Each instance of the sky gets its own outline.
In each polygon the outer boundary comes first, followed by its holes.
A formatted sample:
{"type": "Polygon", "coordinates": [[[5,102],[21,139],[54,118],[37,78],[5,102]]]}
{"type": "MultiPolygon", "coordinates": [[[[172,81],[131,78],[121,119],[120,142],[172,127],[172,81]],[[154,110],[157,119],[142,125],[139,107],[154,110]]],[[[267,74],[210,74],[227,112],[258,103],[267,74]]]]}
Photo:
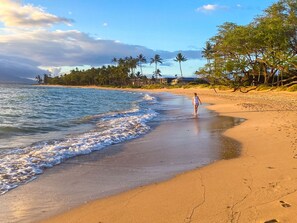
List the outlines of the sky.
{"type": "MultiPolygon", "coordinates": [[[[23,78],[33,78],[39,74],[49,73],[53,75],[60,75],[76,67],[83,69],[110,64],[113,57],[122,58],[128,56],[136,56],[142,53],[148,60],[156,54],[160,54],[163,59],[163,65],[159,67],[163,76],[169,76],[180,75],[179,64],[173,60],[180,51],[188,60],[182,63],[183,75],[190,77],[206,62],[201,56],[201,51],[205,45],[206,41],[217,33],[217,28],[225,22],[233,22],[239,25],[245,25],[251,22],[257,16],[261,15],[265,9],[277,1],[273,0],[186,0],[182,1],[172,0],[152,0],[148,1],[138,0],[28,0],[0,0],[0,83],[4,80],[23,78]]],[[[143,73],[149,76],[153,73],[154,66],[147,63],[143,73]]]]}

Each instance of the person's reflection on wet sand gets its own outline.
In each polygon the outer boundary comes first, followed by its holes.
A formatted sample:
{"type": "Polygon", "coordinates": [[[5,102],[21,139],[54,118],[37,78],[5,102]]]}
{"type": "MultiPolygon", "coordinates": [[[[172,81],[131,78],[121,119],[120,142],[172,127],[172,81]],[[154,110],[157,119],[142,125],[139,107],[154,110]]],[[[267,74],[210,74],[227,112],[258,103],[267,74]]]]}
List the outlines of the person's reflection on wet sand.
{"type": "Polygon", "coordinates": [[[195,131],[197,134],[198,135],[200,131],[199,126],[199,122],[198,117],[195,117],[194,119],[195,127],[195,131]]]}

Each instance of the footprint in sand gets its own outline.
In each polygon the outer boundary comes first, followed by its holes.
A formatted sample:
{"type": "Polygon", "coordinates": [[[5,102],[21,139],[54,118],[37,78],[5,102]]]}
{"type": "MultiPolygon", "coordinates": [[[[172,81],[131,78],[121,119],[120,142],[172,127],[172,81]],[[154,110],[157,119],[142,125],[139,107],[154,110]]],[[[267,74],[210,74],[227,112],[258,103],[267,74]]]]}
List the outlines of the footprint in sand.
{"type": "Polygon", "coordinates": [[[266,168],[271,169],[276,169],[273,167],[269,166],[266,168]]]}
{"type": "Polygon", "coordinates": [[[280,201],[280,202],[282,206],[282,207],[286,208],[291,207],[291,205],[283,201],[280,201]]]}
{"type": "Polygon", "coordinates": [[[271,220],[266,221],[263,223],[277,223],[280,222],[275,219],[271,219],[271,220]]]}

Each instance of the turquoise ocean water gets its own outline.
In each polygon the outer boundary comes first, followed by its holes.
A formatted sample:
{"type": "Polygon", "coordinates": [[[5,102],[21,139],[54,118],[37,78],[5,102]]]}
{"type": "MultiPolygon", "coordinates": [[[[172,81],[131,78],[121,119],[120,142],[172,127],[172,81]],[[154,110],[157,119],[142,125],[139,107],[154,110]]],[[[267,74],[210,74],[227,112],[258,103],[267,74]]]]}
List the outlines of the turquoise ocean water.
{"type": "Polygon", "coordinates": [[[155,110],[158,106],[157,99],[145,93],[141,93],[105,90],[74,88],[50,87],[19,85],[0,85],[0,195],[22,184],[33,180],[47,168],[54,166],[71,157],[102,149],[109,145],[125,141],[139,136],[148,132],[150,128],[146,123],[158,115],[155,110]]]}

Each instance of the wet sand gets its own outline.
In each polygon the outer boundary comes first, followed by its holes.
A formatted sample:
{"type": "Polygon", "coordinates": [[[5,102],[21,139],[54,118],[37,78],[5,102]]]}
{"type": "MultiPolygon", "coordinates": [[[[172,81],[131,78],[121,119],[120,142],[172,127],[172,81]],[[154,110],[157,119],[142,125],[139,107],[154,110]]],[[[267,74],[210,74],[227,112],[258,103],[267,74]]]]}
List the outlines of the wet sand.
{"type": "Polygon", "coordinates": [[[251,92],[247,94],[219,91],[217,95],[213,90],[203,89],[178,89],[174,90],[166,90],[177,94],[190,95],[197,91],[203,102],[214,103],[209,108],[216,111],[225,116],[229,116],[245,118],[245,122],[224,132],[225,136],[238,140],[242,146],[242,152],[239,158],[219,161],[212,164],[177,176],[167,181],[139,188],[92,202],[50,219],[45,222],[77,222],[96,223],[100,222],[159,223],[166,223],[197,222],[202,223],[241,222],[245,223],[256,222],[266,223],[287,222],[296,222],[297,214],[297,94],[285,92],[251,92]]]}
{"type": "Polygon", "coordinates": [[[35,180],[17,188],[0,197],[0,222],[35,222],[66,211],[75,207],[94,200],[123,192],[136,187],[141,187],[145,185],[167,180],[183,172],[204,166],[217,160],[237,157],[240,152],[240,144],[235,140],[222,135],[225,130],[239,124],[244,120],[236,118],[219,116],[215,113],[207,110],[203,107],[200,108],[200,114],[198,118],[191,115],[192,109],[191,102],[183,96],[162,95],[168,104],[175,105],[176,109],[169,111],[163,111],[164,120],[151,121],[152,131],[140,138],[112,146],[100,151],[70,159],[62,164],[47,170],[35,180]]]}

